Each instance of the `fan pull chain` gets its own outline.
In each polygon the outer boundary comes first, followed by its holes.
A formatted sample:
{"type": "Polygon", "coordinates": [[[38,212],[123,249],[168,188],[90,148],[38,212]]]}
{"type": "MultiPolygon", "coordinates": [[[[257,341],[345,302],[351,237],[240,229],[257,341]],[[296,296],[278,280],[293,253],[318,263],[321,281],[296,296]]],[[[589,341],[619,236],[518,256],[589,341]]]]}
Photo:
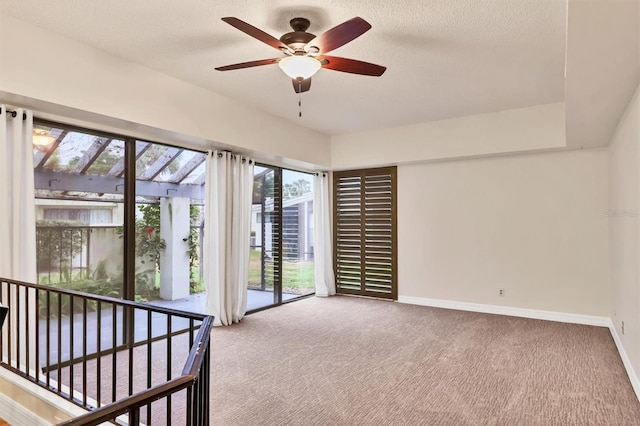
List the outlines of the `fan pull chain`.
{"type": "Polygon", "coordinates": [[[299,92],[298,90],[299,100],[298,104],[299,108],[299,116],[300,118],[302,117],[302,113],[301,106],[302,108],[301,96],[302,90],[301,83],[302,83],[300,80],[299,85],[299,92]]]}

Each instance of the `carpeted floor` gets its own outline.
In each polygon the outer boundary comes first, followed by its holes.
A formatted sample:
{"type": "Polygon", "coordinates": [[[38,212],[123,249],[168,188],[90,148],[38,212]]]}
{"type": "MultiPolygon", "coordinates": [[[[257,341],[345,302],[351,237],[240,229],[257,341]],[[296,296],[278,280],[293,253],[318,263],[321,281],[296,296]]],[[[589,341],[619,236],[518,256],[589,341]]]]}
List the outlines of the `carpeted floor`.
{"type": "Polygon", "coordinates": [[[634,394],[608,329],[603,328],[406,305],[388,302],[346,297],[311,298],[247,316],[240,324],[213,330],[212,338],[211,420],[215,425],[640,425],[640,404],[634,394]]]}

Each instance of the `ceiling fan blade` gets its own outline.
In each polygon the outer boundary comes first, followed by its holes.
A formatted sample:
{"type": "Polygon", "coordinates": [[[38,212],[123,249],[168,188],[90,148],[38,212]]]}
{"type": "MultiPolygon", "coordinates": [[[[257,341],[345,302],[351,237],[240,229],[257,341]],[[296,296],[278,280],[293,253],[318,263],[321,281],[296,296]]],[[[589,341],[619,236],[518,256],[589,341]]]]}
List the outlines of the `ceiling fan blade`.
{"type": "Polygon", "coordinates": [[[280,58],[274,58],[270,59],[266,59],[246,62],[219,67],[214,68],[219,71],[224,71],[241,69],[246,68],[267,65],[274,64],[279,62],[280,58]]]}
{"type": "Polygon", "coordinates": [[[386,67],[362,61],[346,58],[322,55],[322,56],[316,57],[323,63],[322,67],[328,69],[355,74],[373,76],[381,76],[386,71],[386,67]]]}
{"type": "Polygon", "coordinates": [[[310,90],[311,84],[311,78],[306,78],[308,79],[305,79],[300,82],[296,79],[292,79],[293,86],[296,93],[300,93],[305,92],[310,90]]]}
{"type": "Polygon", "coordinates": [[[360,17],[356,17],[330,29],[312,40],[306,45],[307,49],[312,46],[316,46],[321,54],[327,53],[335,49],[344,45],[358,37],[370,29],[371,25],[366,21],[360,17]]]}
{"type": "Polygon", "coordinates": [[[289,47],[276,38],[261,30],[237,18],[233,17],[223,17],[222,20],[232,26],[266,44],[276,49],[281,50],[289,50],[289,47]]]}

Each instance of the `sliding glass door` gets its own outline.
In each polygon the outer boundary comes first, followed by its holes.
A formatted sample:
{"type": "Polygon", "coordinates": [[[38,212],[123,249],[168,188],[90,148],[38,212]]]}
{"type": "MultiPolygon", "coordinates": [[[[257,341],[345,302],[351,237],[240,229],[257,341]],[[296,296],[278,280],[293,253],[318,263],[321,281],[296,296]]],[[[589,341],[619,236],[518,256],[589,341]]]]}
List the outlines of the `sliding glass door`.
{"type": "Polygon", "coordinates": [[[202,213],[204,201],[205,171],[205,153],[138,140],[136,144],[135,165],[136,178],[135,245],[135,298],[139,301],[194,312],[204,312],[206,300],[200,267],[201,239],[203,232],[202,213]]]}
{"type": "Polygon", "coordinates": [[[254,178],[253,205],[251,218],[251,244],[247,310],[250,311],[282,303],[306,295],[314,293],[313,278],[313,187],[311,174],[261,165],[254,168],[254,178]]]}
{"type": "Polygon", "coordinates": [[[251,221],[250,263],[248,289],[247,306],[248,311],[254,310],[280,303],[281,267],[280,245],[281,201],[280,192],[281,170],[263,165],[255,165],[254,170],[254,182],[251,221]]]}
{"type": "Polygon", "coordinates": [[[314,284],[313,195],[313,174],[284,169],[282,173],[283,177],[282,228],[282,256],[283,260],[282,271],[282,294],[283,300],[291,299],[300,296],[315,293],[314,284]]]}

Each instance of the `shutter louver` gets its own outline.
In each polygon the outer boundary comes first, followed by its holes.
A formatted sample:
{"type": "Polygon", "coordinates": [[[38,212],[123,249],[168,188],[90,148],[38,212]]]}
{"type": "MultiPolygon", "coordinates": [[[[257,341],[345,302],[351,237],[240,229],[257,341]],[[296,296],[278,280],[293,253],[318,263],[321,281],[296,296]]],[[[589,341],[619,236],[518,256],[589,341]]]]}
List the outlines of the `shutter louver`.
{"type": "Polygon", "coordinates": [[[397,299],[396,268],[396,221],[395,206],[396,168],[391,168],[338,172],[334,172],[334,208],[335,262],[336,284],[338,293],[342,293],[392,299],[397,299]]]}

